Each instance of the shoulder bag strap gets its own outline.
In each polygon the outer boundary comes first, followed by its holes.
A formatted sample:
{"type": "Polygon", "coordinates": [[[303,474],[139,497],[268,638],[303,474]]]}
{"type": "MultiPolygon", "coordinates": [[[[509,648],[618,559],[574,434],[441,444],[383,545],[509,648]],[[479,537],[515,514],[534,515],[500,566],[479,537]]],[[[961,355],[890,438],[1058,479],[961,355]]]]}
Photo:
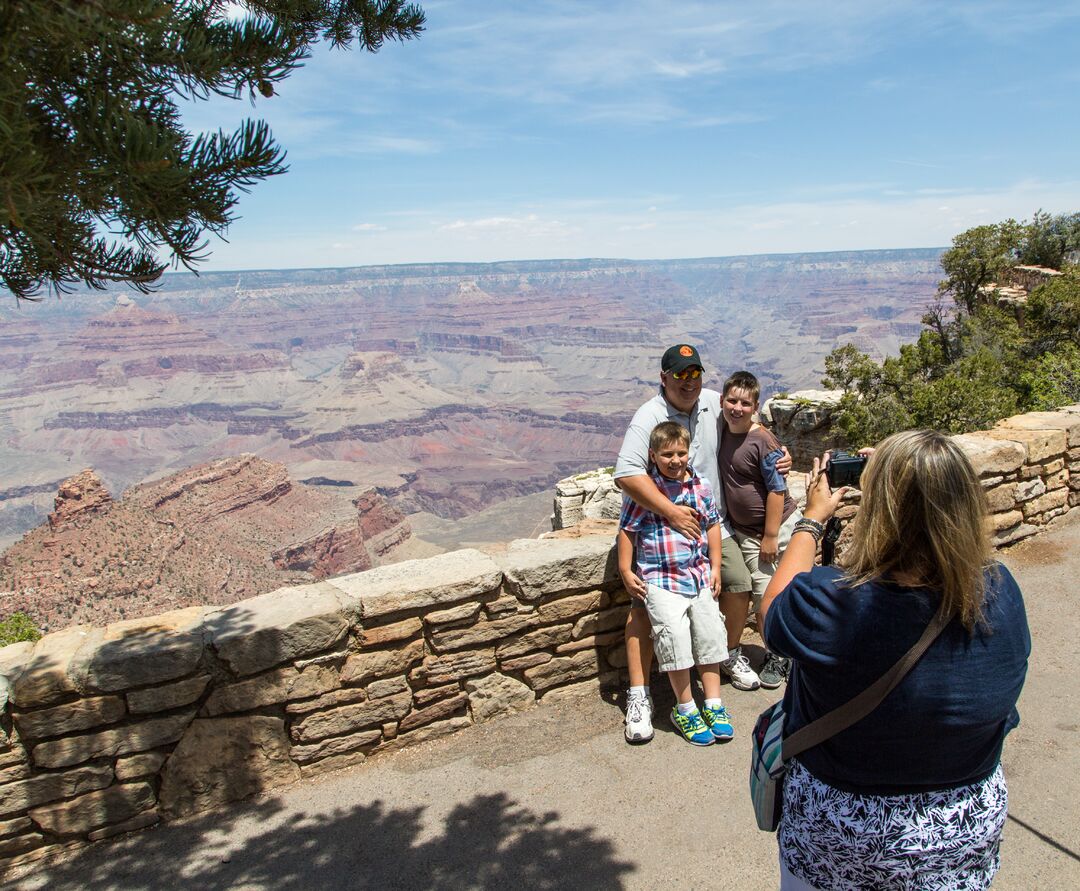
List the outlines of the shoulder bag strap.
{"type": "Polygon", "coordinates": [[[784,740],[782,748],[782,760],[787,760],[853,725],[874,710],[914,666],[950,621],[951,616],[946,616],[939,610],[916,643],[878,680],[847,702],[800,729],[784,740]]]}

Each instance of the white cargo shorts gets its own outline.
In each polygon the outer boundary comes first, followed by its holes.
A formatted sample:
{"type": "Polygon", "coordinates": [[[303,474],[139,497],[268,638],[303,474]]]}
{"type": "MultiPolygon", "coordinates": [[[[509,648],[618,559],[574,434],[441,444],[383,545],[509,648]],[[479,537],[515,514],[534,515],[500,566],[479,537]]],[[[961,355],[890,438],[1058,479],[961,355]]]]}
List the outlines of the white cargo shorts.
{"type": "Polygon", "coordinates": [[[668,672],[689,668],[696,665],[708,665],[724,661],[728,656],[724,618],[708,587],[700,589],[696,596],[673,593],[653,585],[648,585],[645,605],[650,619],[655,654],[661,671],[668,672]]]}

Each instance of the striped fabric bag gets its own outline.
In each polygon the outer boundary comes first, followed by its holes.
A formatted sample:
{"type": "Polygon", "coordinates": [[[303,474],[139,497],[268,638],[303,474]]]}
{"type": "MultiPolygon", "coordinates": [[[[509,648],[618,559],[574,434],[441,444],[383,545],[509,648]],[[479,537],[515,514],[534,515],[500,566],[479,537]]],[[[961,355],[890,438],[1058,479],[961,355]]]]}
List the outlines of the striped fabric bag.
{"type": "Polygon", "coordinates": [[[770,832],[776,832],[782,812],[783,782],[787,767],[782,757],[784,720],[785,714],[782,701],[778,701],[760,714],[755,724],[752,736],[752,757],[750,775],[750,791],[758,828],[770,832]]]}

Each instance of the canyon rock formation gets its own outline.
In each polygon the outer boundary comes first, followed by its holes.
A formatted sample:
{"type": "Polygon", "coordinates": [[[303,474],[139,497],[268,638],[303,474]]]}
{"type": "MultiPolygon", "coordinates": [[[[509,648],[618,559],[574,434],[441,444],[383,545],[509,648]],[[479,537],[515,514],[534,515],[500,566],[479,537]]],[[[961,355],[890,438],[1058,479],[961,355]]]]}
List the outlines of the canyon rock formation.
{"type": "Polygon", "coordinates": [[[0,585],[5,613],[24,611],[43,629],[140,617],[183,607],[230,603],[280,587],[368,569],[389,561],[433,552],[411,540],[410,526],[401,513],[370,489],[345,509],[323,489],[293,482],[284,465],[246,454],[205,464],[130,489],[114,501],[92,469],[62,482],[47,523],[29,532],[0,558],[0,585]]]}
{"type": "MultiPolygon", "coordinates": [[[[0,547],[46,519],[59,483],[92,466],[106,489],[116,493],[151,478],[247,452],[286,466],[290,478],[322,491],[346,514],[372,488],[408,516],[418,536],[438,529],[440,546],[453,547],[458,522],[474,542],[528,535],[547,512],[540,506],[557,479],[611,462],[629,416],[656,389],[658,356],[671,341],[690,339],[700,346],[713,387],[734,368],[750,368],[763,380],[764,394],[819,385],[825,355],[842,340],[880,357],[915,336],[940,274],[937,250],[742,257],[670,261],[575,260],[166,275],[161,290],[148,296],[120,289],[67,296],[30,307],[0,306],[0,547]]],[[[310,542],[305,555],[286,553],[297,541],[279,543],[282,566],[330,558],[347,544],[338,538],[310,542]]]]}

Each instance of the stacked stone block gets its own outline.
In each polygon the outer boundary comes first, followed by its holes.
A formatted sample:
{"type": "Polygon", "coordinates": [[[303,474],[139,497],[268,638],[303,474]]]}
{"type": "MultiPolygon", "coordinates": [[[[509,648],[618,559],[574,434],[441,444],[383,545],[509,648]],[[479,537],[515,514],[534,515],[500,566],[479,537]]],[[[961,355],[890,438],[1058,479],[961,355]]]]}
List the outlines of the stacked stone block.
{"type": "Polygon", "coordinates": [[[465,550],[275,592],[223,608],[194,608],[98,628],[78,626],[0,650],[0,858],[9,865],[224,804],[260,791],[363,762],[370,755],[438,737],[569,692],[618,682],[627,599],[619,583],[609,536],[515,542],[496,556],[465,550]]]}
{"type": "Polygon", "coordinates": [[[614,482],[613,474],[614,468],[608,467],[585,472],[559,481],[556,485],[552,519],[552,530],[558,530],[574,526],[587,519],[601,520],[618,519],[621,509],[622,497],[614,482]]]}

